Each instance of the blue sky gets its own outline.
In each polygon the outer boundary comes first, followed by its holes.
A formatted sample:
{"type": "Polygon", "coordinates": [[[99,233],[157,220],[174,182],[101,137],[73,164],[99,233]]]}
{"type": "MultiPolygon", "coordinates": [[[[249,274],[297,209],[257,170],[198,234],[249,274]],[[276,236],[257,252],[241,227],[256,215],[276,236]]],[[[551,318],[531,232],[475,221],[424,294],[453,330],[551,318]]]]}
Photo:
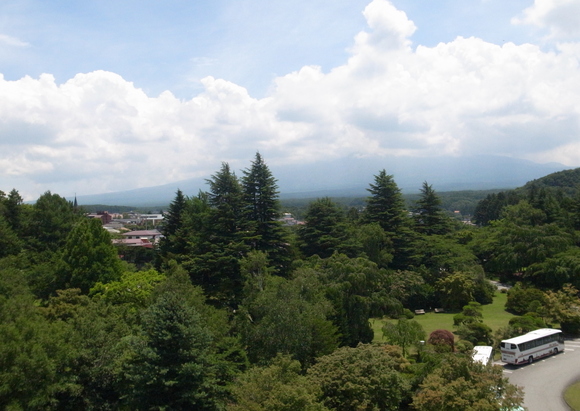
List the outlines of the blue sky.
{"type": "Polygon", "coordinates": [[[299,0],[292,2],[247,0],[75,1],[6,0],[0,3],[0,160],[0,191],[16,188],[29,199],[49,189],[64,195],[106,192],[159,184],[212,174],[223,160],[245,168],[258,149],[271,164],[297,164],[344,156],[409,156],[493,154],[580,167],[580,0],[468,0],[464,1],[384,0],[299,0]]]}

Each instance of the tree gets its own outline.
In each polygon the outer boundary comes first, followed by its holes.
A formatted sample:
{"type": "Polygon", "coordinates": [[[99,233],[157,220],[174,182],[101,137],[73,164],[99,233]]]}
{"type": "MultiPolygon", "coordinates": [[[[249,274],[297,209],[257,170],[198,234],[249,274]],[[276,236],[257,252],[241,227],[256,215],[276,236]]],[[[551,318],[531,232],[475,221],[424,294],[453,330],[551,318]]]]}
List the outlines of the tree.
{"type": "Polygon", "coordinates": [[[555,292],[547,290],[545,304],[547,317],[554,322],[559,322],[563,331],[575,335],[580,334],[580,299],[578,296],[578,289],[567,283],[562,289],[555,292]]]}
{"type": "Polygon", "coordinates": [[[399,410],[403,400],[409,392],[410,387],[400,372],[408,364],[401,354],[400,348],[393,350],[391,346],[386,346],[367,344],[361,344],[356,347],[343,347],[326,356],[320,358],[316,364],[309,369],[307,375],[312,384],[321,386],[323,402],[328,408],[339,411],[362,410],[399,410]]]}
{"type": "MultiPolygon", "coordinates": [[[[256,293],[254,288],[247,293],[251,297],[245,300],[239,311],[243,339],[246,344],[250,360],[255,363],[265,363],[276,357],[279,353],[287,355],[301,362],[304,367],[311,365],[317,357],[330,353],[337,348],[339,339],[337,329],[327,317],[332,308],[322,293],[320,283],[312,273],[303,272],[290,281],[277,276],[266,277],[263,289],[256,293]]],[[[252,288],[258,283],[246,284],[252,288]]]]}
{"type": "Polygon", "coordinates": [[[475,282],[465,273],[458,272],[449,275],[439,280],[436,284],[436,288],[439,293],[441,302],[444,307],[452,309],[459,309],[473,300],[473,295],[475,288],[475,282]]]}
{"type": "Polygon", "coordinates": [[[284,267],[288,264],[288,256],[287,241],[279,219],[280,215],[278,196],[278,189],[276,181],[260,154],[256,153],[255,159],[250,168],[244,171],[244,175],[241,180],[244,206],[243,213],[249,232],[247,241],[251,249],[266,252],[276,269],[284,271],[284,267]]]}
{"type": "Polygon", "coordinates": [[[317,255],[322,258],[330,257],[335,252],[340,252],[346,248],[347,234],[344,215],[341,209],[330,198],[326,198],[318,199],[314,202],[310,204],[304,218],[306,224],[299,228],[298,234],[301,244],[301,249],[305,256],[310,256],[317,255]]]}
{"type": "Polygon", "coordinates": [[[212,336],[200,323],[200,316],[192,307],[188,306],[182,296],[176,293],[164,293],[144,312],[142,320],[142,334],[131,341],[131,352],[124,371],[126,386],[125,391],[125,406],[134,409],[193,409],[216,410],[223,409],[225,397],[225,383],[213,359],[211,350],[212,336]]]}
{"type": "Polygon", "coordinates": [[[532,305],[542,306],[546,306],[546,296],[544,292],[532,286],[525,287],[522,283],[518,282],[515,286],[508,290],[506,305],[506,311],[518,315],[523,315],[534,310],[531,309],[532,305]],[[535,301],[539,304],[534,304],[535,301]]]}
{"type": "Polygon", "coordinates": [[[314,384],[305,376],[301,374],[301,366],[300,362],[293,360],[288,356],[278,355],[269,366],[252,368],[238,378],[235,383],[232,390],[235,403],[228,405],[228,411],[326,411],[327,409],[320,401],[320,387],[314,384]]]}
{"type": "Polygon", "coordinates": [[[436,350],[444,352],[454,351],[454,334],[447,330],[439,329],[431,332],[427,341],[428,344],[436,347],[436,350]]]}
{"type": "Polygon", "coordinates": [[[412,407],[419,411],[452,411],[511,410],[523,405],[523,393],[521,389],[509,383],[508,379],[503,376],[502,367],[488,366],[473,361],[468,357],[456,355],[447,355],[445,360],[427,376],[413,397],[412,407]]]}
{"type": "Polygon", "coordinates": [[[400,315],[402,311],[402,305],[389,291],[390,278],[389,273],[384,269],[380,269],[372,262],[364,258],[349,258],[342,254],[335,254],[331,257],[326,259],[313,259],[306,264],[315,270],[325,287],[325,294],[328,300],[333,304],[334,310],[330,317],[339,330],[342,345],[357,346],[359,342],[368,343],[373,340],[374,333],[369,321],[371,317],[379,317],[385,315],[400,315]]]}
{"type": "Polygon", "coordinates": [[[117,250],[111,241],[109,233],[103,228],[100,219],[81,219],[67,237],[67,241],[62,251],[60,275],[63,279],[57,280],[57,284],[67,288],[79,288],[87,295],[89,291],[97,282],[108,282],[118,280],[122,273],[123,268],[122,263],[117,254],[117,250]]]}
{"type": "Polygon", "coordinates": [[[42,194],[33,206],[30,218],[26,220],[24,230],[26,234],[27,246],[34,251],[41,252],[54,252],[65,244],[67,236],[74,226],[79,217],[75,212],[72,204],[62,197],[49,191],[42,194]]]}
{"type": "Polygon", "coordinates": [[[200,194],[192,204],[191,215],[188,219],[187,226],[198,230],[193,231],[192,246],[190,254],[184,265],[190,273],[192,282],[201,286],[215,304],[220,305],[225,305],[235,308],[240,301],[242,288],[242,280],[240,270],[240,260],[246,253],[248,249],[244,242],[242,193],[238,179],[227,163],[223,163],[221,169],[208,180],[210,191],[206,194],[200,194]]]}
{"type": "Polygon", "coordinates": [[[387,175],[384,169],[374,176],[374,184],[370,184],[370,188],[367,189],[371,195],[366,200],[366,208],[364,214],[364,219],[368,222],[375,222],[380,224],[384,231],[392,235],[398,232],[404,223],[405,218],[404,209],[404,201],[400,190],[394,180],[392,175],[387,175]]]}
{"type": "Polygon", "coordinates": [[[428,235],[432,235],[435,234],[440,235],[448,233],[450,230],[450,224],[449,219],[445,214],[440,207],[441,201],[432,186],[425,182],[424,182],[421,190],[421,195],[414,208],[414,213],[415,229],[420,233],[428,235]]]}
{"type": "Polygon", "coordinates": [[[426,334],[422,326],[417,321],[404,318],[400,318],[397,323],[387,322],[382,329],[383,333],[383,338],[387,340],[390,343],[401,347],[403,356],[406,356],[406,348],[411,345],[415,344],[416,345],[425,340],[426,334]]]}
{"type": "Polygon", "coordinates": [[[160,240],[159,251],[162,257],[167,260],[176,258],[182,260],[187,252],[187,236],[185,232],[185,228],[184,221],[187,204],[187,200],[182,191],[178,189],[175,197],[169,206],[168,210],[164,215],[164,223],[162,229],[163,238],[160,240]]]}

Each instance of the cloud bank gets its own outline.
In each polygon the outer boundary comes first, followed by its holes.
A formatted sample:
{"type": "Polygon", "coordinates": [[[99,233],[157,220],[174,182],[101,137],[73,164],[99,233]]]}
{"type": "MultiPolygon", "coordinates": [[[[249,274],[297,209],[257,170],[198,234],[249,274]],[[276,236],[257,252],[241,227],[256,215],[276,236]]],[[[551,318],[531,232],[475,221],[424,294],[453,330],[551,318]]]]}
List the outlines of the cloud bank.
{"type": "Polygon", "coordinates": [[[79,74],[59,85],[50,74],[9,81],[0,76],[0,167],[4,192],[14,187],[30,199],[48,189],[61,194],[89,194],[156,185],[214,173],[225,160],[235,168],[246,168],[258,149],[270,164],[296,164],[346,156],[421,156],[491,154],[523,158],[539,162],[559,162],[569,166],[580,166],[580,43],[574,42],[578,25],[570,24],[568,15],[577,2],[538,0],[513,23],[532,24],[547,29],[555,40],[553,49],[531,44],[492,44],[477,38],[461,38],[431,47],[412,44],[411,37],[417,28],[404,12],[385,0],[373,0],[363,11],[369,27],[355,37],[347,62],[327,72],[316,66],[306,66],[297,71],[276,78],[268,96],[256,100],[244,88],[223,79],[204,77],[202,92],[189,100],[177,99],[169,90],[153,98],[116,73],[97,71],[79,74]]]}

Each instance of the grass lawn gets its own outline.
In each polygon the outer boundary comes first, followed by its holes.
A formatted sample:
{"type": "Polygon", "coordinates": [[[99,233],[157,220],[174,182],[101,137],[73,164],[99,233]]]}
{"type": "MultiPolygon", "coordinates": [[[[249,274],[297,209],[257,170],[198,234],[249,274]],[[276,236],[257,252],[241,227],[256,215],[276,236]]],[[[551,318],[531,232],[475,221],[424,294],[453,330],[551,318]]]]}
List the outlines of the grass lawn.
{"type": "Polygon", "coordinates": [[[570,407],[575,411],[580,411],[580,382],[577,382],[566,389],[564,396],[565,400],[570,407]]]}
{"type": "MultiPolygon", "coordinates": [[[[506,293],[496,292],[494,299],[492,304],[482,306],[483,308],[483,322],[487,325],[494,331],[501,327],[507,326],[510,318],[514,316],[504,310],[507,297],[506,293]]],[[[457,313],[440,313],[428,312],[424,315],[418,315],[413,318],[422,325],[427,335],[427,336],[433,331],[437,329],[444,329],[454,332],[453,321],[453,316],[457,313]]],[[[381,319],[371,319],[371,323],[375,334],[374,341],[379,342],[382,340],[382,330],[385,320],[381,319]]]]}

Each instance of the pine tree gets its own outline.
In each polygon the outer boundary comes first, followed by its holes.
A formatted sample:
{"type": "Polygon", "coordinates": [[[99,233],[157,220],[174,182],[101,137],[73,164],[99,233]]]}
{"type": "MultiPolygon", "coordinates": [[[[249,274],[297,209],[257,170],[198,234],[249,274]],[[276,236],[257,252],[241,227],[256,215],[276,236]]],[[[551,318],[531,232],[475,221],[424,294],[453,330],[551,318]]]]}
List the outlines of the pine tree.
{"type": "Polygon", "coordinates": [[[182,191],[178,189],[175,197],[168,210],[164,215],[164,225],[162,231],[164,236],[160,242],[159,249],[161,258],[165,260],[173,259],[182,260],[187,252],[187,237],[185,231],[184,222],[187,204],[187,200],[182,191]]]}
{"type": "Polygon", "coordinates": [[[305,215],[305,225],[300,227],[298,234],[301,244],[301,249],[305,256],[317,255],[322,258],[330,257],[336,251],[340,252],[344,250],[345,244],[348,240],[344,214],[340,208],[330,198],[326,197],[317,200],[309,205],[308,209],[305,215]]]}
{"type": "Polygon", "coordinates": [[[410,220],[406,215],[405,206],[401,191],[394,180],[392,175],[388,175],[384,169],[374,176],[375,181],[367,190],[371,194],[366,201],[366,208],[363,215],[363,220],[367,223],[378,223],[387,235],[387,241],[392,243],[392,252],[393,258],[390,264],[391,268],[402,269],[406,269],[411,262],[412,258],[412,244],[414,235],[410,227],[410,220]]]}
{"type": "Polygon", "coordinates": [[[190,273],[192,282],[201,286],[210,298],[211,302],[232,307],[236,307],[239,302],[242,290],[242,282],[240,270],[240,259],[244,257],[248,249],[244,242],[242,191],[238,180],[227,163],[223,163],[220,171],[207,180],[210,186],[210,191],[199,196],[192,206],[192,211],[187,222],[187,226],[197,226],[198,229],[193,232],[190,256],[185,264],[190,273]]]}
{"type": "Polygon", "coordinates": [[[260,154],[256,153],[255,159],[249,169],[245,170],[242,179],[242,183],[244,207],[244,216],[247,232],[247,241],[251,249],[267,253],[272,265],[279,270],[283,269],[288,263],[288,255],[287,242],[279,218],[280,214],[278,196],[278,189],[276,181],[260,154]]]}
{"type": "Polygon", "coordinates": [[[392,175],[387,175],[383,168],[375,178],[375,183],[370,185],[369,191],[371,195],[366,201],[367,203],[364,216],[367,223],[378,222],[387,233],[397,233],[404,223],[405,219],[404,201],[400,190],[394,180],[392,175]]]}
{"type": "Polygon", "coordinates": [[[142,334],[133,341],[133,353],[125,367],[124,374],[128,386],[126,400],[129,409],[216,410],[224,409],[225,384],[212,349],[212,337],[208,329],[203,326],[200,316],[194,308],[188,306],[182,295],[174,293],[164,293],[144,312],[142,320],[142,334]]]}
{"type": "Polygon", "coordinates": [[[416,203],[414,211],[415,228],[418,233],[429,235],[437,234],[440,235],[445,234],[449,232],[451,228],[449,219],[440,207],[441,201],[433,188],[425,181],[421,189],[421,194],[420,198],[416,203]]]}

